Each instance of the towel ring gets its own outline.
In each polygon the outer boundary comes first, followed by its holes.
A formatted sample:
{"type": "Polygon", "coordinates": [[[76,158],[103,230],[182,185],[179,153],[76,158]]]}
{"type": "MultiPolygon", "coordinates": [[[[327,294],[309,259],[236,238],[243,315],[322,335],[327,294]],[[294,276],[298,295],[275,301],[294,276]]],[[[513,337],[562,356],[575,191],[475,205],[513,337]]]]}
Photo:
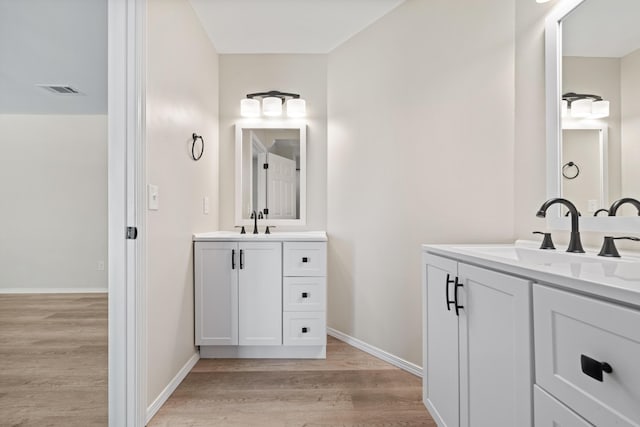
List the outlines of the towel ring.
{"type": "Polygon", "coordinates": [[[580,172],[578,165],[571,161],[567,163],[562,167],[562,174],[564,178],[569,179],[574,179],[579,176],[580,172]],[[573,174],[568,173],[568,168],[575,168],[575,173],[573,174]]]}
{"type": "Polygon", "coordinates": [[[193,142],[192,140],[191,154],[194,161],[198,161],[202,156],[204,151],[204,142],[203,137],[198,135],[194,132],[192,135],[193,142]],[[196,143],[199,138],[201,142],[201,147],[200,151],[198,155],[196,155],[196,149],[195,151],[196,143]]]}

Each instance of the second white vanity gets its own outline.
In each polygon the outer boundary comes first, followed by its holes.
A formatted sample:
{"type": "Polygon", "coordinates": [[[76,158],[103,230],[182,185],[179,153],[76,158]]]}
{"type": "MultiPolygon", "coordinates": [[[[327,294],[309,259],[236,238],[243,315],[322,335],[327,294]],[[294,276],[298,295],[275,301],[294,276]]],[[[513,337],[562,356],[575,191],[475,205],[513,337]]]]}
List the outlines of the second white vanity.
{"type": "Polygon", "coordinates": [[[424,364],[423,401],[439,426],[546,427],[603,426],[640,426],[640,415],[640,259],[629,257],[614,260],[590,254],[570,254],[559,251],[544,251],[527,245],[437,246],[423,245],[423,278],[424,364]]]}
{"type": "Polygon", "coordinates": [[[194,234],[195,344],[200,346],[200,356],[205,358],[326,358],[326,232],[285,232],[269,234],[241,234],[237,231],[194,234]]]}

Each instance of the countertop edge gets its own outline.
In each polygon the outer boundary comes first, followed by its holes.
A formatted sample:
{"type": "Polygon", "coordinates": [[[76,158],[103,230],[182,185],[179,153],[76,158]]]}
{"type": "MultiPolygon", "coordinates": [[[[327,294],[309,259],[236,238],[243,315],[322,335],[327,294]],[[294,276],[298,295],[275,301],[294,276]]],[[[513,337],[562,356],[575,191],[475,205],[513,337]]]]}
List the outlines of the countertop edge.
{"type": "Polygon", "coordinates": [[[250,241],[254,242],[265,241],[288,241],[311,242],[327,242],[328,238],[326,232],[322,231],[296,232],[275,232],[271,234],[239,234],[239,232],[226,232],[195,233],[192,236],[192,242],[199,242],[226,241],[250,241]]]}
{"type": "MultiPolygon", "coordinates": [[[[565,275],[540,270],[533,265],[512,263],[493,257],[480,257],[455,249],[461,246],[473,246],[471,245],[437,245],[421,244],[423,252],[456,260],[476,266],[526,279],[539,284],[549,286],[563,290],[567,290],[588,296],[604,299],[638,309],[640,305],[640,289],[629,289],[606,283],[572,277],[565,275]]],[[[505,244],[487,244],[478,246],[505,246],[505,244]]]]}

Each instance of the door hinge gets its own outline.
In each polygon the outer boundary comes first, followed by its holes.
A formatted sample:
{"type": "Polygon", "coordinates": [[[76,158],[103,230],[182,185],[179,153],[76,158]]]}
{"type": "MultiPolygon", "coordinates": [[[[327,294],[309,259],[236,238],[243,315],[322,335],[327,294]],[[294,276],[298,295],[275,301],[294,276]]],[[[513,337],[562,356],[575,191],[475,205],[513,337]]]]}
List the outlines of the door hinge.
{"type": "Polygon", "coordinates": [[[126,230],[126,239],[130,239],[132,240],[137,239],[138,232],[137,227],[127,227],[126,230]]]}
{"type": "Polygon", "coordinates": [[[267,169],[269,168],[269,164],[268,163],[264,163],[266,164],[263,164],[263,169],[267,169]]]}

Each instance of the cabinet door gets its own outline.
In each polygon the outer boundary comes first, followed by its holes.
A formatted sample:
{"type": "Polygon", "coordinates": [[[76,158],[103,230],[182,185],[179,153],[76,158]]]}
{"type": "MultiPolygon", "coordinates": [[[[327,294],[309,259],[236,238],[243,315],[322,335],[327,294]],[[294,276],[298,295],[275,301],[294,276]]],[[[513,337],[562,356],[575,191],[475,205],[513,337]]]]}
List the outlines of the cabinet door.
{"type": "MultiPolygon", "coordinates": [[[[453,282],[457,273],[457,262],[448,259],[426,254],[423,259],[424,277],[423,298],[426,298],[426,309],[424,322],[426,323],[425,334],[423,338],[423,364],[424,368],[423,383],[423,396],[424,402],[429,411],[440,427],[457,427],[459,423],[459,410],[458,323],[458,318],[454,310],[447,310],[447,275],[453,282]]],[[[449,285],[449,293],[452,299],[454,285],[449,285]]]]}
{"type": "Polygon", "coordinates": [[[237,243],[225,242],[195,242],[194,247],[194,274],[195,296],[195,339],[196,345],[238,345],[238,340],[238,259],[239,255],[237,243]]]}
{"type": "Polygon", "coordinates": [[[464,307],[460,313],[460,425],[464,427],[477,426],[508,427],[526,427],[532,425],[532,382],[531,311],[531,283],[523,279],[460,263],[457,270],[464,286],[459,290],[459,300],[464,307]]]}
{"type": "Polygon", "coordinates": [[[282,257],[281,242],[247,242],[239,244],[241,262],[239,273],[239,345],[282,345],[282,257]]]}

